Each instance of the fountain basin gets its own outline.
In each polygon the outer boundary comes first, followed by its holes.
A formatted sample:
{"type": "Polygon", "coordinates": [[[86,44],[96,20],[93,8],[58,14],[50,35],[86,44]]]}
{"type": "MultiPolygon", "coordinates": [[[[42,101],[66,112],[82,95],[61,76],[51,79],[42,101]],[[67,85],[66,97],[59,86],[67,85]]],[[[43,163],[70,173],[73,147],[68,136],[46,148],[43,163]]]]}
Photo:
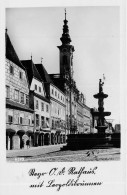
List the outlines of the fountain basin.
{"type": "Polygon", "coordinates": [[[93,97],[97,99],[102,98],[107,98],[108,96],[108,95],[103,93],[99,93],[92,96],[95,96],[93,97]]]}
{"type": "Polygon", "coordinates": [[[92,115],[97,116],[102,116],[102,117],[106,116],[110,116],[111,114],[111,112],[100,112],[96,111],[92,113],[94,114],[92,115]]]}

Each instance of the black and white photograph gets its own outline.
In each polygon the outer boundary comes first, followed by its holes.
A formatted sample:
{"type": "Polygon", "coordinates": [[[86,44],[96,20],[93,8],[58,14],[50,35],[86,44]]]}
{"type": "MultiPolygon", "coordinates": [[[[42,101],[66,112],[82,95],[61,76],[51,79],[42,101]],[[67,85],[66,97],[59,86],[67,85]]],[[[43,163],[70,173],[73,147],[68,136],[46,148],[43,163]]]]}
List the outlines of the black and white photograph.
{"type": "Polygon", "coordinates": [[[3,181],[8,182],[3,185],[3,195],[9,193],[9,189],[16,194],[19,187],[19,194],[25,193],[32,194],[58,193],[63,194],[78,193],[97,194],[125,194],[125,175],[126,169],[124,169],[126,156],[125,142],[125,129],[123,120],[125,120],[125,84],[124,43],[123,21],[121,11],[121,4],[105,5],[99,4],[93,6],[87,5],[83,5],[63,4],[56,6],[12,6],[5,6],[4,13],[4,38],[5,60],[2,64],[4,71],[5,79],[3,88],[5,91],[5,95],[4,99],[5,103],[5,118],[3,126],[4,152],[6,171],[6,176],[3,181]],[[6,185],[10,187],[8,189],[4,187],[6,185]]]}
{"type": "Polygon", "coordinates": [[[116,6],[108,7],[99,7],[95,7],[41,8],[14,8],[6,9],[6,28],[5,32],[6,46],[6,62],[5,66],[6,70],[6,138],[7,160],[12,161],[20,157],[22,161],[27,161],[31,162],[42,161],[48,162],[53,161],[67,161],[71,162],[76,161],[107,160],[120,160],[120,137],[121,132],[120,113],[120,8],[116,6]]]}

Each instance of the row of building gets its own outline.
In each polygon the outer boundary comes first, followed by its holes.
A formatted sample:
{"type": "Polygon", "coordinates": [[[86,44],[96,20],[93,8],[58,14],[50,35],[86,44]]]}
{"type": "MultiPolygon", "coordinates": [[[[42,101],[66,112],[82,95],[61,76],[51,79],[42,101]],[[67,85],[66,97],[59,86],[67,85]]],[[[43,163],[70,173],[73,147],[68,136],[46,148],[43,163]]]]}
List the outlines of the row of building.
{"type": "Polygon", "coordinates": [[[65,13],[65,17],[64,21],[62,38],[60,38],[62,45],[58,47],[60,54],[60,74],[48,74],[43,64],[35,64],[32,59],[32,55],[30,60],[20,60],[17,55],[6,29],[5,37],[6,43],[6,61],[5,65],[6,69],[6,150],[15,149],[20,149],[26,147],[27,140],[29,140],[31,146],[40,146],[54,144],[58,144],[65,143],[67,134],[74,133],[90,133],[92,126],[92,120],[91,109],[86,105],[86,101],[84,95],[79,91],[73,78],[73,58],[74,46],[70,45],[71,40],[70,36],[65,13]]]}

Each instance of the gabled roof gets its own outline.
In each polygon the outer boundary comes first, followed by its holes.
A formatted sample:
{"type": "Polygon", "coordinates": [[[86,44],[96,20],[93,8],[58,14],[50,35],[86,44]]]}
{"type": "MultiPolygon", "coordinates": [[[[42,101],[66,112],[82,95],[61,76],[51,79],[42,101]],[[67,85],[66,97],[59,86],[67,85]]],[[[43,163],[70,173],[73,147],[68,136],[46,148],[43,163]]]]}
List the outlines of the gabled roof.
{"type": "Polygon", "coordinates": [[[6,52],[5,50],[6,54],[6,58],[14,63],[24,70],[25,70],[25,69],[18,57],[14,48],[6,31],[5,35],[6,47],[6,52]]]}
{"type": "Polygon", "coordinates": [[[43,65],[44,64],[35,64],[36,67],[43,81],[47,83],[53,83],[53,82],[50,77],[43,65]]]}
{"type": "Polygon", "coordinates": [[[26,68],[28,77],[29,83],[31,86],[32,79],[35,78],[41,82],[42,82],[41,76],[40,75],[35,65],[32,60],[33,59],[29,60],[23,60],[21,61],[24,67],[26,68]]]}

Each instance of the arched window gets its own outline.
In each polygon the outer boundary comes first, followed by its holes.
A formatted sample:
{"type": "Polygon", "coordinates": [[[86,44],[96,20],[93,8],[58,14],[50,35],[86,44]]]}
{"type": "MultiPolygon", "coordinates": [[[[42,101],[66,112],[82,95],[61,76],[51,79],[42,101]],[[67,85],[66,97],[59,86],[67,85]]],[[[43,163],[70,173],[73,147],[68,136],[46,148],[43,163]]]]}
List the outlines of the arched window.
{"type": "Polygon", "coordinates": [[[65,54],[63,57],[63,64],[67,64],[67,56],[65,54]]]}

